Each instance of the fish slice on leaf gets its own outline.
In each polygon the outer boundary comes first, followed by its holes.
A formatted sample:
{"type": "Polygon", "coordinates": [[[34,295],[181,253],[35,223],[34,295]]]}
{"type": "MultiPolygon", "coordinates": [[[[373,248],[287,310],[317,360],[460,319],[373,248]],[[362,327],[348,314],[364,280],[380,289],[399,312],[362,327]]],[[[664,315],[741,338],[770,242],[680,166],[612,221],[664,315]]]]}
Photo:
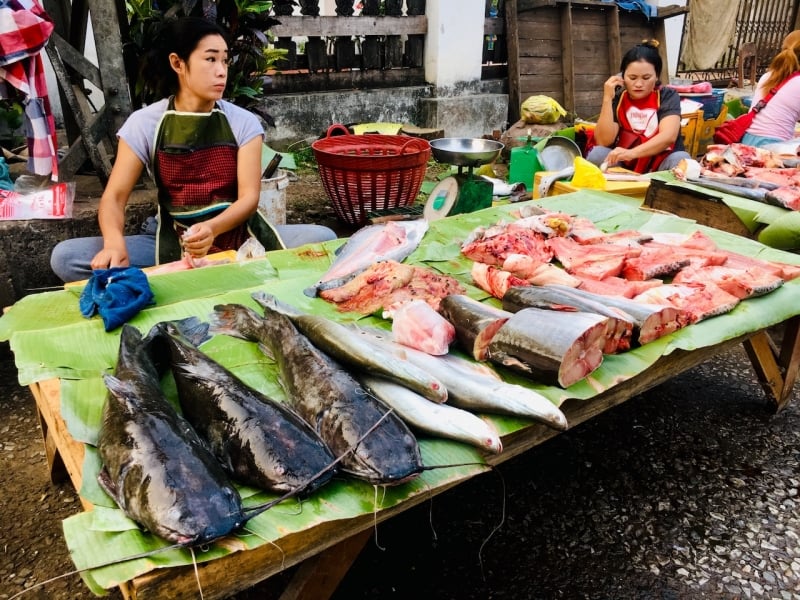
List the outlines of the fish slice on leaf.
{"type": "Polygon", "coordinates": [[[342,457],[341,470],[367,482],[388,485],[401,483],[418,475],[424,470],[418,442],[407,426],[396,414],[366,391],[339,363],[317,348],[306,336],[299,332],[286,315],[265,307],[265,317],[238,303],[215,306],[213,329],[218,332],[257,342],[260,348],[276,360],[282,384],[293,407],[307,423],[311,425],[337,457],[342,457]]]}
{"type": "Polygon", "coordinates": [[[246,521],[239,494],[209,449],[186,420],[173,407],[160,390],[158,370],[150,359],[138,329],[126,324],[122,329],[118,362],[114,376],[106,375],[104,379],[110,393],[104,406],[98,442],[98,451],[103,465],[98,480],[102,488],[114,499],[125,514],[154,534],[173,543],[184,545],[205,543],[231,533],[246,521]]]}
{"type": "Polygon", "coordinates": [[[420,219],[409,221],[389,221],[385,223],[366,226],[355,232],[342,247],[337,250],[337,256],[332,265],[319,281],[303,291],[308,297],[315,297],[322,290],[339,287],[371,265],[379,261],[390,260],[401,262],[418,247],[428,228],[427,220],[420,219]]]}
{"type": "Polygon", "coordinates": [[[266,396],[245,383],[224,367],[202,352],[183,335],[174,323],[164,322],[156,326],[168,344],[171,357],[171,367],[176,383],[183,414],[207,442],[225,469],[237,480],[261,489],[278,492],[299,491],[308,494],[326,483],[334,475],[335,469],[325,470],[334,460],[334,456],[316,432],[298,415],[287,406],[266,396]]]}

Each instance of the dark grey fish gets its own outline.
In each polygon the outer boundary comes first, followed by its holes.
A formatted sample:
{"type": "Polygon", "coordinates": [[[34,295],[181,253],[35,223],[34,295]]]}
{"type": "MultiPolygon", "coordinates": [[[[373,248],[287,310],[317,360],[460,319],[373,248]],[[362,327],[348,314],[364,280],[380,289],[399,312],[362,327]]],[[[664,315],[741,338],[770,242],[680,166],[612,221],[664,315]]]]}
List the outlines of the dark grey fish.
{"type": "Polygon", "coordinates": [[[262,349],[276,360],[283,387],[294,408],[317,432],[337,457],[342,457],[341,469],[357,478],[376,484],[391,484],[400,483],[416,476],[424,469],[417,440],[402,420],[387,407],[367,392],[341,365],[317,348],[297,330],[288,317],[266,307],[264,318],[243,304],[216,305],[211,327],[214,331],[257,342],[262,349]],[[372,433],[366,433],[378,423],[372,433]]]}
{"type": "Polygon", "coordinates": [[[199,350],[183,336],[175,324],[164,322],[157,326],[168,342],[171,355],[171,367],[176,383],[183,414],[210,446],[216,457],[235,479],[258,488],[278,492],[298,491],[309,494],[324,484],[334,475],[335,469],[325,470],[334,460],[334,456],[319,436],[309,425],[287,406],[250,387],[224,367],[199,350]]]}
{"type": "Polygon", "coordinates": [[[150,359],[139,332],[131,325],[123,325],[120,348],[115,376],[107,375],[103,378],[110,392],[104,408],[98,444],[98,450],[103,466],[98,478],[100,485],[117,503],[125,514],[156,535],[175,544],[190,545],[205,543],[224,536],[239,528],[246,520],[239,494],[208,448],[186,420],[172,406],[161,391],[157,369],[150,359]]]}

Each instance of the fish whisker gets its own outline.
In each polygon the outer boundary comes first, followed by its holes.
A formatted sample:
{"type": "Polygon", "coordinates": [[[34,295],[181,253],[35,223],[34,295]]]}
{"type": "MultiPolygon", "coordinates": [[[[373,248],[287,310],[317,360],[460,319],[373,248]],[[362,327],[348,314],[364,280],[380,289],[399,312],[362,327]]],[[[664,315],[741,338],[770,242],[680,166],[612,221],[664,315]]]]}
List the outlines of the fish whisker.
{"type": "MultiPolygon", "coordinates": [[[[379,550],[384,551],[387,549],[379,544],[378,536],[378,523],[377,516],[379,508],[378,497],[378,487],[380,487],[377,484],[373,485],[374,491],[373,516],[374,541],[375,545],[379,550]]],[[[384,488],[384,499],[385,497],[385,485],[384,488]]],[[[380,503],[381,505],[383,500],[382,499],[380,503]]]]}
{"type": "Polygon", "coordinates": [[[189,547],[189,550],[191,554],[193,567],[198,589],[200,596],[200,600],[204,600],[204,596],[200,579],[198,567],[195,552],[193,548],[189,547]]]}
{"type": "Polygon", "coordinates": [[[346,451],[336,458],[328,465],[313,475],[301,485],[294,489],[287,492],[275,499],[266,503],[249,507],[244,507],[242,512],[246,515],[249,513],[253,513],[248,520],[266,511],[287,499],[294,497],[298,492],[306,487],[331,470],[343,460],[349,454],[354,451],[363,440],[380,426],[381,423],[393,413],[393,409],[389,409],[346,451]]]}
{"type": "Polygon", "coordinates": [[[492,469],[499,477],[502,489],[501,519],[499,523],[494,527],[483,541],[478,551],[478,558],[483,580],[486,581],[482,556],[482,551],[494,534],[501,529],[505,522],[506,514],[506,490],[505,481],[500,470],[492,469]]]}

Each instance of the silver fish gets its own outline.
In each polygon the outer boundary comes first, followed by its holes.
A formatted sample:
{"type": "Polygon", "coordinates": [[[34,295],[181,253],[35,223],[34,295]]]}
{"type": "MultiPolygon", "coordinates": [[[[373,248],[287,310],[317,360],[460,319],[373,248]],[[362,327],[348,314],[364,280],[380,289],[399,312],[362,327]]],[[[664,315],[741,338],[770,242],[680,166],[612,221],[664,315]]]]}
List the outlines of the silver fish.
{"type": "Polygon", "coordinates": [[[467,411],[444,404],[434,403],[405,387],[382,378],[362,374],[359,379],[365,387],[396,412],[411,427],[438,437],[442,437],[464,442],[495,454],[502,452],[502,443],[497,431],[490,423],[467,411]]]}

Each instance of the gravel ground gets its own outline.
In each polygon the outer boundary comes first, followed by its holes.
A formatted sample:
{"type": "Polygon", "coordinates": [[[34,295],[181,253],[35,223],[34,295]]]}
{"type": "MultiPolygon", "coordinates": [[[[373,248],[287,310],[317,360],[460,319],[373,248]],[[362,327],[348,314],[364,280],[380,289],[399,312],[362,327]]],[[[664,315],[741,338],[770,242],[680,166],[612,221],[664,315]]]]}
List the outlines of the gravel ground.
{"type": "MultiPolygon", "coordinates": [[[[636,599],[709,598],[800,599],[800,468],[800,408],[797,397],[779,416],[770,415],[743,351],[738,350],[719,357],[609,411],[456,488],[381,525],[335,593],[334,600],[419,596],[420,583],[425,581],[426,597],[467,599],[546,598],[636,599]]],[[[0,462],[5,492],[0,500],[0,598],[6,598],[35,583],[70,570],[59,521],[80,508],[70,487],[49,484],[31,395],[15,384],[13,362],[0,361],[0,414],[6,415],[1,425],[0,462]]],[[[75,575],[26,596],[59,600],[92,598],[75,575]]],[[[279,579],[234,596],[239,600],[276,598],[279,579]]],[[[121,598],[117,590],[109,598],[121,598]]]]}

